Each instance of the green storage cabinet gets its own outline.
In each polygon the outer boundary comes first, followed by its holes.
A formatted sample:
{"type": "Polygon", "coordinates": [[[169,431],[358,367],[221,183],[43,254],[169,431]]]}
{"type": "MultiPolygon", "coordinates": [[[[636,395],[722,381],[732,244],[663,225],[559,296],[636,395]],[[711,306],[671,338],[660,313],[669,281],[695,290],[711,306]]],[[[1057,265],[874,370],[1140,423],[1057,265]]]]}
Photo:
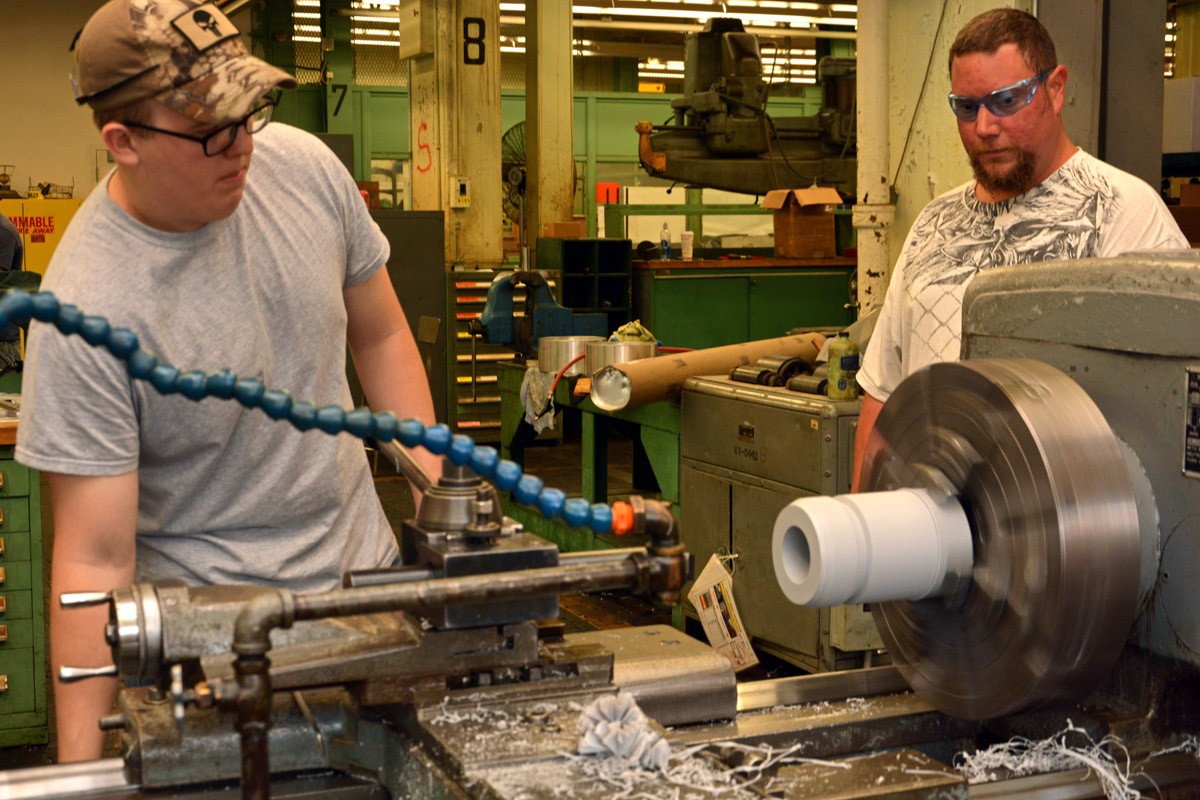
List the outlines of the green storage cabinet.
{"type": "Polygon", "coordinates": [[[855,320],[852,288],[856,266],[855,259],[771,259],[743,260],[663,261],[636,261],[633,266],[633,313],[664,345],[699,349],[783,336],[795,328],[840,328],[855,320]]]}
{"type": "Polygon", "coordinates": [[[38,473],[13,461],[13,446],[1,446],[0,451],[0,747],[48,742],[46,694],[46,654],[40,488],[38,473]]]}

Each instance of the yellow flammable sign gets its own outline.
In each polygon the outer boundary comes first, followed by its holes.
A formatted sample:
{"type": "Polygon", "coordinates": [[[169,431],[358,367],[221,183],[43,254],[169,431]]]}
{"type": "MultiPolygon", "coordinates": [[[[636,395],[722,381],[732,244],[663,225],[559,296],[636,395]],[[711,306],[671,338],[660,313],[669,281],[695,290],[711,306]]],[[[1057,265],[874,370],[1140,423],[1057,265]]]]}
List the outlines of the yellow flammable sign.
{"type": "Polygon", "coordinates": [[[76,199],[0,199],[0,212],[11,220],[21,235],[24,247],[24,270],[44,274],[54,250],[68,224],[83,201],[76,199]]]}

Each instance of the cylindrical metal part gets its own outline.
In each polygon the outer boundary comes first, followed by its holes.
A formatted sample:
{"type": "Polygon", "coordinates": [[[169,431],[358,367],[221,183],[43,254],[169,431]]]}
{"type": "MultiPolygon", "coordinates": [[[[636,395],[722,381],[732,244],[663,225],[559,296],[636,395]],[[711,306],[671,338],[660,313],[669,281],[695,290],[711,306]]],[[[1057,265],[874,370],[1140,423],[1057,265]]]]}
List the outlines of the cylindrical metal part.
{"type": "Polygon", "coordinates": [[[787,381],[786,386],[789,390],[799,392],[812,394],[825,395],[827,380],[824,376],[820,376],[811,374],[797,375],[792,377],[787,381]]]}
{"type": "MultiPolygon", "coordinates": [[[[538,369],[547,373],[556,374],[565,366],[580,356],[585,356],[587,347],[590,343],[606,341],[600,336],[574,335],[572,336],[543,336],[538,338],[538,369]]],[[[588,374],[586,357],[576,362],[563,373],[564,377],[588,374]]]]}
{"type": "Polygon", "coordinates": [[[744,365],[735,367],[730,372],[729,376],[732,381],[760,385],[769,385],[769,377],[773,372],[768,369],[755,366],[744,365]]]}
{"type": "Polygon", "coordinates": [[[957,498],[937,495],[926,489],[905,489],[834,497],[818,496],[802,498],[786,506],[776,519],[772,551],[776,577],[782,591],[794,604],[820,607],[893,600],[918,600],[940,595],[971,571],[972,544],[969,522],[957,498]]]}
{"type": "Polygon", "coordinates": [[[430,580],[439,576],[435,570],[416,567],[396,567],[351,571],[343,575],[343,588],[355,588],[430,580]]]}
{"type": "Polygon", "coordinates": [[[126,589],[113,591],[107,639],[113,650],[114,660],[121,674],[153,679],[162,663],[163,631],[162,610],[154,584],[136,584],[126,589]]]}
{"type": "Polygon", "coordinates": [[[588,343],[586,347],[586,356],[587,373],[593,375],[599,370],[607,366],[626,363],[655,356],[657,352],[657,345],[653,342],[622,342],[600,341],[588,343]]]}
{"type": "Polygon", "coordinates": [[[814,361],[825,339],[821,335],[810,333],[756,341],[647,358],[619,366],[611,365],[599,370],[591,369],[589,352],[589,367],[592,372],[591,400],[602,410],[613,411],[678,396],[686,379],[695,376],[727,373],[736,365],[753,363],[762,357],[777,354],[797,357],[810,364],[814,361]]]}

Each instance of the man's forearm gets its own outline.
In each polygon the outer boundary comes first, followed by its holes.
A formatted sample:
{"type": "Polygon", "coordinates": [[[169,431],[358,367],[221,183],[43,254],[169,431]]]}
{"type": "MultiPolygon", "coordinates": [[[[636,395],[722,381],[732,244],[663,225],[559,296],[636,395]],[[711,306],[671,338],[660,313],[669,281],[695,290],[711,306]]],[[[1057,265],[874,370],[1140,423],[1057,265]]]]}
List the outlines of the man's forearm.
{"type": "MultiPolygon", "coordinates": [[[[375,410],[388,410],[403,418],[417,418],[429,425],[436,421],[429,385],[416,346],[402,336],[397,336],[354,351],[354,361],[370,406],[375,410]]],[[[435,481],[441,471],[441,458],[420,447],[412,451],[415,459],[435,481]]]]}
{"type": "Polygon", "coordinates": [[[860,491],[860,486],[862,469],[866,459],[879,445],[878,441],[873,439],[876,421],[883,407],[883,403],[869,394],[864,393],[856,432],[854,452],[854,460],[851,485],[851,492],[856,493],[860,491]]]}
{"type": "Polygon", "coordinates": [[[126,587],[133,581],[135,562],[135,524],[138,494],[136,471],[116,476],[92,477],[47,473],[55,522],[55,537],[50,580],[50,654],[54,677],[59,760],[63,762],[100,758],[104,737],[98,726],[100,718],[112,710],[116,680],[95,678],[68,685],[56,681],[60,666],[95,667],[112,664],[112,655],[104,637],[109,614],[104,606],[62,609],[58,599],[63,593],[105,591],[126,587]]]}
{"type": "Polygon", "coordinates": [[[59,666],[101,666],[111,663],[111,652],[102,638],[108,611],[104,606],[62,610],[56,600],[51,605],[50,653],[54,676],[58,753],[58,762],[63,763],[101,758],[104,736],[98,725],[100,717],[111,713],[117,685],[115,679],[95,678],[65,685],[57,680],[59,666]]]}

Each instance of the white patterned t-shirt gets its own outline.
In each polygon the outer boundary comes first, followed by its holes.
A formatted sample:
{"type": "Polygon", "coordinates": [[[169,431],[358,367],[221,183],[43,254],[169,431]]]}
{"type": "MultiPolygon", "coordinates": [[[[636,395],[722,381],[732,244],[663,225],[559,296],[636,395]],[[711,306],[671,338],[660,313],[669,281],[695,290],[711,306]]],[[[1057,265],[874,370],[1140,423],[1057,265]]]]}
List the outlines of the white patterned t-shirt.
{"type": "Polygon", "coordinates": [[[960,350],[962,301],[967,284],[979,272],[997,267],[1042,261],[1113,256],[1132,251],[1188,249],[1189,245],[1158,193],[1143,181],[1079,150],[1042,184],[1015,198],[988,204],[976,199],[973,180],[932,200],[915,221],[892,276],[884,303],[857,377],[863,389],[878,400],[886,400],[903,378],[932,363],[958,359],[960,350]]]}

